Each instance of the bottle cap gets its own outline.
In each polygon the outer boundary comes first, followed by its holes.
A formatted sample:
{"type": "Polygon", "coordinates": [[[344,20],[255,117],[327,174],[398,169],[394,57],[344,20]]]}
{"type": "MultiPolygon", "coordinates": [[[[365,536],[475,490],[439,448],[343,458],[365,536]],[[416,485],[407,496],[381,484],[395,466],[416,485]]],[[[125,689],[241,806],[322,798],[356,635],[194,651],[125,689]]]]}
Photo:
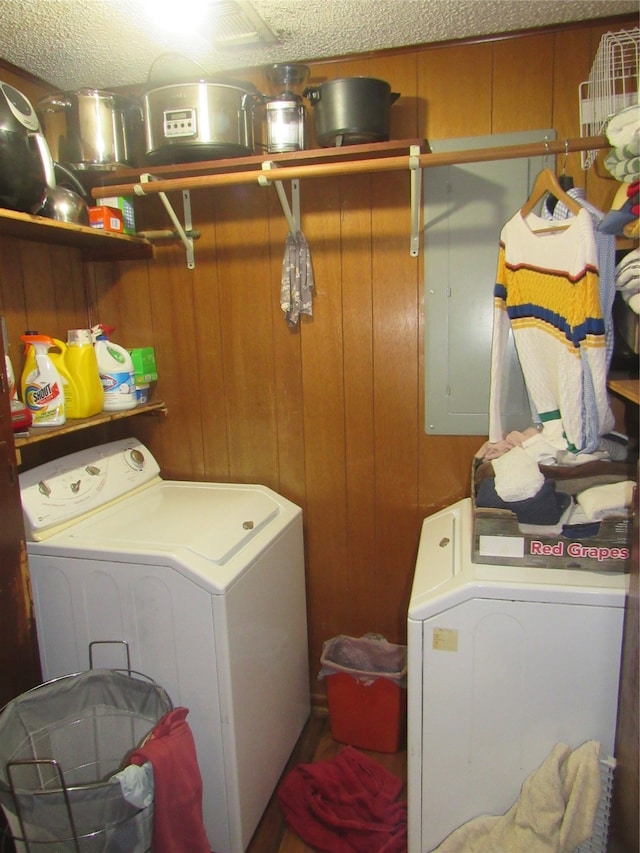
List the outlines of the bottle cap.
{"type": "Polygon", "coordinates": [[[92,345],[92,337],[90,329],[74,329],[67,331],[67,343],[70,345],[92,345]]]}

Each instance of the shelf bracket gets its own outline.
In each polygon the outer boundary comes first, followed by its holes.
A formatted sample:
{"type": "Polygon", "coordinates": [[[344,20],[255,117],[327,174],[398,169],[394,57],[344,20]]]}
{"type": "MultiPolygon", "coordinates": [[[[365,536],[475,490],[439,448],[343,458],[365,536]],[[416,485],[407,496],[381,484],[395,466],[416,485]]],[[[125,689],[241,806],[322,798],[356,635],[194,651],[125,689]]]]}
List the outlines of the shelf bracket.
{"type": "MultiPolygon", "coordinates": [[[[300,197],[300,188],[298,179],[291,179],[291,196],[292,205],[291,207],[281,180],[270,180],[265,174],[258,176],[258,183],[262,186],[269,186],[273,184],[275,188],[286,220],[290,231],[295,234],[301,230],[300,197]]],[[[266,161],[262,163],[262,169],[266,171],[277,169],[277,164],[272,161],[266,161]]]]}
{"type": "Polygon", "coordinates": [[[417,258],[419,254],[419,238],[421,203],[422,175],[422,170],[419,157],[420,153],[420,145],[410,145],[409,167],[411,174],[411,224],[410,255],[417,258]]]}
{"type": "MultiPolygon", "coordinates": [[[[187,264],[188,269],[195,269],[194,247],[194,243],[193,239],[190,235],[192,231],[192,222],[190,198],[190,190],[182,190],[183,210],[185,224],[183,228],[169,200],[164,192],[157,193],[179,237],[185,248],[187,264]]],[[[135,194],[139,196],[145,195],[144,184],[157,179],[152,175],[148,173],[144,173],[140,175],[140,183],[133,187],[135,194]]]]}

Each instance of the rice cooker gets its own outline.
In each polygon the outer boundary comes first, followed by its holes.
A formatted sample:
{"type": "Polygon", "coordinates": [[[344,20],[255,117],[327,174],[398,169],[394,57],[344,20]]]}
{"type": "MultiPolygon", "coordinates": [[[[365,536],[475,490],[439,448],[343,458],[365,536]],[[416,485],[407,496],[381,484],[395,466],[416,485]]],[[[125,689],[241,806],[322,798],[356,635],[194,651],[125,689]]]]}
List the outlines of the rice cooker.
{"type": "Polygon", "coordinates": [[[251,155],[254,150],[254,109],[260,98],[258,90],[249,83],[200,81],[189,83],[176,83],[153,88],[145,93],[143,103],[145,130],[145,161],[153,166],[251,155]]]}
{"type": "Polygon", "coordinates": [[[8,83],[0,81],[0,207],[31,213],[41,208],[47,188],[55,188],[55,177],[53,163],[49,149],[34,108],[22,93],[8,83]]]}

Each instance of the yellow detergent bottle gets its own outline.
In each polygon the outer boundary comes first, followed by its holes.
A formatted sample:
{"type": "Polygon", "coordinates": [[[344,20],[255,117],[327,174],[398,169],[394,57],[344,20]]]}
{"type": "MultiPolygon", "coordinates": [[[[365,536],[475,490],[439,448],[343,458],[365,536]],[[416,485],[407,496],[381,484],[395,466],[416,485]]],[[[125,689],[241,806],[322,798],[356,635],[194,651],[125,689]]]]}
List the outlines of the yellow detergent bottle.
{"type": "Polygon", "coordinates": [[[67,335],[67,345],[62,358],[63,366],[68,374],[68,384],[69,390],[65,395],[66,414],[68,418],[85,418],[102,412],[104,401],[104,390],[98,369],[98,365],[91,330],[87,328],[68,330],[67,335]]]}
{"type": "Polygon", "coordinates": [[[24,402],[32,416],[32,426],[37,427],[63,425],[66,420],[63,381],[48,352],[57,345],[55,339],[42,335],[23,335],[20,339],[29,345],[29,356],[26,360],[21,383],[24,402]]]}

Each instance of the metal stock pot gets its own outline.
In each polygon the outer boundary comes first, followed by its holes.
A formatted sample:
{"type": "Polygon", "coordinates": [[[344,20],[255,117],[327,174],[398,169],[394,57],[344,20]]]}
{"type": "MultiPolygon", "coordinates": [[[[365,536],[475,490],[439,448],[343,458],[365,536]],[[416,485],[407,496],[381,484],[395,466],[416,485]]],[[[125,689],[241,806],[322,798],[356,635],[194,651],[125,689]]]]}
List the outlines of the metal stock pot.
{"type": "Polygon", "coordinates": [[[389,84],[382,80],[366,77],[351,77],[331,80],[316,86],[307,87],[304,91],[304,96],[309,99],[314,109],[316,139],[319,145],[325,147],[376,142],[388,140],[390,132],[390,106],[400,97],[400,93],[392,93],[389,84]]]}
{"type": "Polygon", "coordinates": [[[167,85],[147,91],[144,98],[146,162],[156,165],[251,155],[254,149],[254,109],[259,97],[257,89],[250,84],[230,82],[210,82],[201,80],[197,82],[167,85]]]}
{"type": "Polygon", "coordinates": [[[85,88],[72,92],[58,92],[39,100],[37,108],[44,134],[54,160],[80,170],[112,170],[124,165],[133,166],[140,165],[143,140],[142,106],[134,99],[95,89],[85,88]]]}

